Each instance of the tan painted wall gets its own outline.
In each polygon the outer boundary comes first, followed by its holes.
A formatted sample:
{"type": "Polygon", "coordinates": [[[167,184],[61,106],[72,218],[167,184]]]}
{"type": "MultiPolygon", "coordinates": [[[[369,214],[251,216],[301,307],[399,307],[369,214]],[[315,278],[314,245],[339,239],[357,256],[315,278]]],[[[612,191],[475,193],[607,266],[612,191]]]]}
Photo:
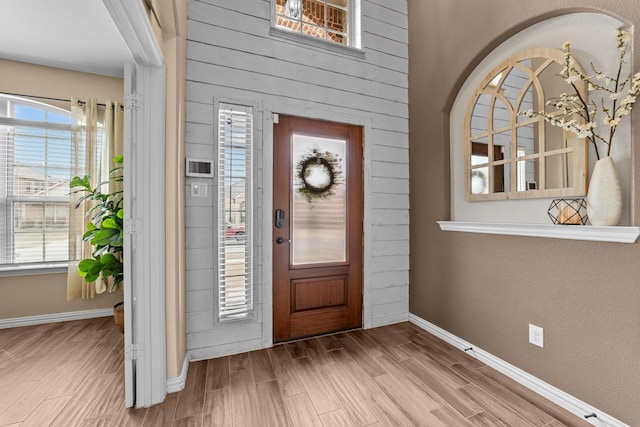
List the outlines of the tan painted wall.
{"type": "MultiPolygon", "coordinates": [[[[633,245],[458,233],[440,231],[435,221],[450,219],[448,114],[456,94],[469,73],[488,52],[511,35],[539,20],[573,11],[603,11],[629,24],[640,25],[640,10],[634,2],[621,0],[568,0],[564,1],[494,0],[410,0],[409,4],[410,58],[411,260],[410,311],[578,398],[631,425],[640,425],[639,395],[640,390],[640,244],[633,245]],[[527,343],[528,322],[545,328],[545,349],[540,349],[527,343]]],[[[634,55],[637,69],[640,57],[640,41],[636,30],[634,55]]],[[[633,164],[640,162],[640,144],[632,144],[633,164]]],[[[638,224],[639,203],[632,205],[632,223],[638,224]]],[[[635,135],[640,135],[640,118],[633,117],[632,129],[635,135]]],[[[633,172],[633,182],[638,183],[640,177],[637,166],[633,172]]],[[[637,184],[632,189],[632,198],[639,201],[637,184]]]]}
{"type": "MultiPolygon", "coordinates": [[[[94,97],[100,100],[109,99],[123,101],[123,83],[122,79],[35,65],[0,59],[0,92],[7,92],[67,99],[73,96],[79,98],[94,97]]],[[[66,301],[66,274],[46,275],[0,277],[0,319],[107,308],[122,300],[122,292],[117,292],[110,295],[100,295],[95,300],[66,301]]],[[[69,105],[56,104],[64,108],[69,105]]]]}
{"type": "Polygon", "coordinates": [[[7,60],[0,58],[0,91],[66,99],[74,96],[78,98],[93,97],[99,99],[110,99],[123,102],[123,79],[119,78],[66,70],[7,60]]]}
{"type": "Polygon", "coordinates": [[[110,308],[123,299],[121,291],[97,296],[96,299],[67,301],[66,296],[66,274],[58,274],[37,275],[6,277],[0,278],[0,319],[10,319],[23,317],[99,309],[110,308]]]}

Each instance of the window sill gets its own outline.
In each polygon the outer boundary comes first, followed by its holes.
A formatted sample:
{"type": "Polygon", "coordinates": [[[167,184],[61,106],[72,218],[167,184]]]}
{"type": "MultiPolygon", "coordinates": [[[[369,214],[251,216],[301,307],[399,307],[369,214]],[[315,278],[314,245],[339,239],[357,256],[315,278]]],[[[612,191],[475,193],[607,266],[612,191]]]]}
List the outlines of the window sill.
{"type": "Polygon", "coordinates": [[[451,231],[518,236],[564,239],[571,240],[596,241],[604,242],[627,243],[635,243],[640,235],[640,227],[618,226],[571,226],[536,224],[518,224],[496,223],[468,222],[448,221],[437,221],[442,231],[451,231]]]}
{"type": "Polygon", "coordinates": [[[0,277],[6,277],[49,274],[67,273],[68,269],[68,265],[65,263],[63,264],[43,264],[27,266],[4,268],[0,268],[0,277]]]}
{"type": "Polygon", "coordinates": [[[317,47],[326,50],[360,59],[365,59],[365,53],[362,49],[350,46],[347,46],[315,38],[289,30],[287,30],[272,26],[269,32],[271,36],[275,36],[281,38],[308,46],[317,47]]]}

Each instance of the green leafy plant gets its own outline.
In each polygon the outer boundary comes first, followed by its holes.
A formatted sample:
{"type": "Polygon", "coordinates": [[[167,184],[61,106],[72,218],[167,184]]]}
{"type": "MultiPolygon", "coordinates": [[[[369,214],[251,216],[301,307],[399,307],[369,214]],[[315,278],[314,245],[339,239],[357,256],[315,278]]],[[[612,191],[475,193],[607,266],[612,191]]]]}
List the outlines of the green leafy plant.
{"type": "MultiPolygon", "coordinates": [[[[108,292],[112,292],[118,288],[123,279],[123,267],[122,258],[124,233],[123,220],[123,198],[122,190],[103,193],[102,188],[111,182],[122,182],[122,167],[118,166],[110,171],[108,181],[101,182],[95,187],[91,187],[91,178],[88,174],[82,177],[76,176],[69,182],[72,194],[83,194],[74,207],[78,208],[83,204],[88,203],[90,207],[86,214],[90,219],[82,239],[94,246],[92,257],[81,260],[78,265],[79,274],[89,283],[96,281],[101,276],[107,283],[108,292]]],[[[123,156],[115,156],[114,161],[117,165],[122,165],[123,156]]]]}

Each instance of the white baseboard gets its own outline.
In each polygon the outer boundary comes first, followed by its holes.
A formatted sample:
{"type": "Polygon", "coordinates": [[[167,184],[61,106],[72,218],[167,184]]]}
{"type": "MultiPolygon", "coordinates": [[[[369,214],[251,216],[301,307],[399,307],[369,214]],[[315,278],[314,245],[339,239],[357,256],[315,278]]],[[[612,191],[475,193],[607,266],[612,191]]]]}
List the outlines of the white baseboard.
{"type": "Polygon", "coordinates": [[[190,360],[195,361],[206,360],[221,357],[258,350],[271,347],[273,344],[262,339],[255,339],[246,341],[234,342],[221,345],[217,345],[208,347],[191,349],[189,352],[190,360]]]}
{"type": "Polygon", "coordinates": [[[579,417],[583,419],[584,415],[591,414],[596,414],[597,416],[585,420],[595,426],[602,427],[631,427],[626,424],[612,417],[592,406],[533,376],[526,372],[458,337],[435,325],[413,314],[409,314],[409,321],[414,324],[463,351],[471,347],[472,351],[466,352],[482,362],[507,376],[579,417]]]}
{"type": "Polygon", "coordinates": [[[18,318],[0,319],[0,329],[19,327],[66,321],[86,319],[111,316],[113,315],[113,309],[109,308],[104,309],[100,309],[80,311],[60,313],[23,317],[18,318]]]}
{"type": "Polygon", "coordinates": [[[182,368],[181,372],[179,376],[174,378],[168,378],[166,384],[167,393],[171,393],[178,392],[184,389],[187,377],[190,357],[188,351],[184,359],[182,368]]]}

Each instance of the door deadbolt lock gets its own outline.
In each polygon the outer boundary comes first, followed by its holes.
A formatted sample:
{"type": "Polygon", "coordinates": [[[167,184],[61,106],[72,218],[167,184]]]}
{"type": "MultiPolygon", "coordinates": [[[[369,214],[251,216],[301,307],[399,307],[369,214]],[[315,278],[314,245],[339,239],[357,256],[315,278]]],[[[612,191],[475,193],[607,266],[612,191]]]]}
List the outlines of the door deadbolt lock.
{"type": "Polygon", "coordinates": [[[285,214],[284,210],[278,208],[275,212],[275,227],[278,228],[283,228],[285,224],[285,214]]]}

